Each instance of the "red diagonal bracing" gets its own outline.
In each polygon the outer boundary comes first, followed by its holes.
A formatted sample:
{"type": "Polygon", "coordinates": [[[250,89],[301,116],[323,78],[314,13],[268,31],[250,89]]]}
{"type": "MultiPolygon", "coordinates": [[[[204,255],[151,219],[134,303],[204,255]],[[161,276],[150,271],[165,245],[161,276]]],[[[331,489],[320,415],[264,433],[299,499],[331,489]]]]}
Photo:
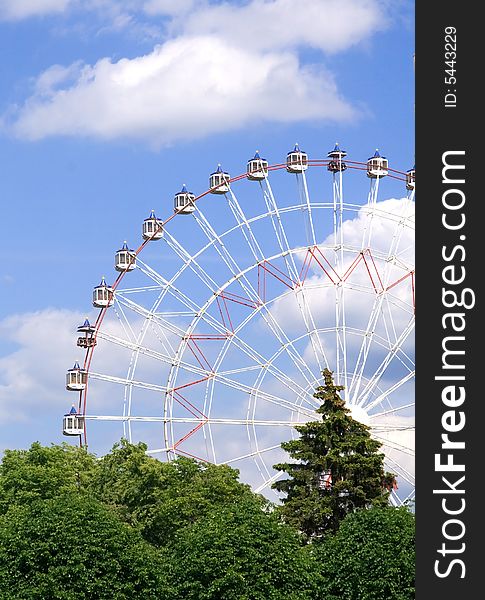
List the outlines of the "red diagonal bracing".
{"type": "Polygon", "coordinates": [[[225,301],[230,301],[253,309],[257,309],[261,304],[260,302],[254,301],[247,297],[238,295],[227,291],[223,291],[219,294],[219,298],[225,301]]]}
{"type": "Polygon", "coordinates": [[[359,264],[361,261],[364,265],[375,292],[379,294],[387,291],[409,278],[411,283],[413,310],[415,310],[415,286],[414,282],[415,272],[414,270],[407,273],[385,287],[371,251],[369,248],[360,252],[349,267],[343,276],[341,281],[346,281],[359,264]]]}
{"type": "Polygon", "coordinates": [[[225,337],[229,337],[230,334],[234,334],[234,328],[229,308],[229,302],[230,302],[256,310],[261,305],[262,304],[247,297],[238,295],[231,292],[223,291],[216,297],[217,306],[223,327],[229,332],[225,337]]]}
{"type": "Polygon", "coordinates": [[[370,280],[375,292],[378,293],[384,291],[384,286],[370,249],[362,250],[351,264],[340,280],[342,281],[346,281],[354,271],[361,261],[365,267],[370,280]]]}
{"type": "Polygon", "coordinates": [[[179,449],[174,447],[171,450],[174,454],[179,455],[187,456],[187,457],[196,459],[197,460],[205,463],[210,464],[210,461],[201,457],[195,455],[179,449]]]}
{"type": "Polygon", "coordinates": [[[218,296],[216,297],[216,301],[218,309],[221,319],[224,328],[234,332],[234,330],[228,309],[226,302],[218,296]]]}
{"type": "Polygon", "coordinates": [[[207,420],[203,421],[202,421],[198,424],[190,431],[184,436],[174,443],[173,448],[174,450],[178,448],[179,445],[188,439],[200,429],[207,421],[207,420]]]}
{"type": "Polygon", "coordinates": [[[202,460],[198,457],[191,455],[184,451],[179,450],[178,447],[197,432],[202,426],[208,422],[208,417],[184,396],[180,392],[179,390],[189,387],[202,382],[207,381],[208,377],[191,382],[173,389],[170,394],[173,400],[181,406],[194,417],[199,420],[199,423],[174,443],[172,447],[172,451],[182,453],[188,456],[202,460]]]}
{"type": "Polygon", "coordinates": [[[305,282],[312,262],[315,261],[332,283],[334,284],[342,280],[318,246],[313,247],[308,249],[300,274],[300,280],[302,284],[305,282]]]}
{"type": "Polygon", "coordinates": [[[176,389],[174,389],[171,394],[172,398],[181,406],[196,418],[200,418],[207,419],[206,415],[201,411],[176,389]]]}
{"type": "Polygon", "coordinates": [[[228,334],[191,334],[185,337],[185,339],[192,340],[224,340],[231,336],[231,332],[226,333],[228,334]]]}
{"type": "Polygon", "coordinates": [[[258,264],[258,295],[264,303],[266,300],[266,275],[268,274],[272,276],[277,280],[290,289],[294,290],[298,283],[294,281],[285,273],[268,260],[265,260],[258,264]]]}
{"type": "Polygon", "coordinates": [[[213,376],[212,372],[211,374],[198,380],[193,381],[186,384],[181,385],[174,388],[173,388],[172,392],[187,388],[189,387],[208,380],[209,378],[213,376]]]}
{"type": "MultiPolygon", "coordinates": [[[[213,372],[213,369],[211,365],[208,361],[199,345],[197,344],[196,339],[212,339],[212,338],[188,336],[187,341],[187,347],[193,355],[200,366],[204,370],[211,372],[213,372]]],[[[219,337],[215,339],[220,339],[219,337]]]]}
{"type": "Polygon", "coordinates": [[[366,252],[368,255],[368,259],[364,253],[363,258],[369,276],[373,285],[375,291],[378,292],[377,283],[378,282],[381,291],[384,287],[381,278],[373,257],[370,248],[366,252]],[[377,276],[377,281],[373,279],[371,272],[371,268],[373,268],[375,276],[377,276]]]}
{"type": "Polygon", "coordinates": [[[397,280],[385,288],[385,291],[387,291],[409,278],[410,279],[412,295],[413,310],[415,311],[415,281],[414,283],[415,276],[415,272],[414,270],[401,277],[397,280]]]}

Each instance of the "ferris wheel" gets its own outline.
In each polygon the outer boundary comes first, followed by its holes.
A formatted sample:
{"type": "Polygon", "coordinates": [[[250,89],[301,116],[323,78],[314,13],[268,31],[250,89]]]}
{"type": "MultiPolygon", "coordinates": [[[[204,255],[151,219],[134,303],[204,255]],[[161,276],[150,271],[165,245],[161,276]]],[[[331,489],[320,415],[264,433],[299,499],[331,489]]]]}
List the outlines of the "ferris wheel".
{"type": "Polygon", "coordinates": [[[88,436],[106,450],[122,436],[134,442],[145,441],[150,454],[169,460],[179,455],[235,467],[255,491],[272,495],[271,485],[281,474],[271,466],[285,459],[279,444],[297,435],[294,426],[317,418],[315,388],[322,383],[322,370],[330,368],[353,417],[370,426],[372,435],[381,442],[387,469],[397,475],[398,489],[391,490],[391,501],[398,505],[414,497],[414,215],[415,169],[396,171],[378,151],[365,162],[351,161],[337,143],[324,159],[311,159],[297,144],[282,163],[271,164],[256,151],[243,174],[233,177],[219,166],[209,177],[209,189],[196,195],[184,184],[174,198],[174,212],[163,220],[152,210],[142,224],[142,243],[134,250],[125,241],[115,255],[116,277],[111,285],[103,278],[93,291],[93,305],[100,310],[92,325],[87,319],[79,328],[78,346],[85,351],[85,359],[68,370],[66,388],[79,394],[78,402],[64,418],[63,434],[77,437],[87,446],[88,436]]]}

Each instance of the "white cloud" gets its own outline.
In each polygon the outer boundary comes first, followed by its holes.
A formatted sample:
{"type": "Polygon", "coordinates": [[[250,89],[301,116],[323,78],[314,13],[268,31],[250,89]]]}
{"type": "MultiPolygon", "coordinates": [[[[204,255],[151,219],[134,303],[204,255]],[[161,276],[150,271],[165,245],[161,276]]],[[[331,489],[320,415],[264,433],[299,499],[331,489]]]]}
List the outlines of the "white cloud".
{"type": "Polygon", "coordinates": [[[144,56],[113,62],[107,57],[83,66],[78,62],[66,67],[55,65],[37,77],[34,93],[21,105],[5,112],[2,125],[21,138],[35,140],[57,135],[90,137],[107,140],[121,138],[146,140],[156,146],[170,144],[178,140],[198,138],[265,122],[348,121],[357,116],[357,111],[340,94],[333,74],[322,64],[310,65],[302,61],[301,48],[313,48],[329,54],[343,51],[363,42],[390,24],[387,0],[349,0],[344,3],[334,0],[308,0],[303,7],[290,0],[253,0],[245,5],[226,2],[210,3],[204,0],[183,0],[176,2],[165,0],[90,0],[84,3],[77,0],[24,0],[6,3],[2,14],[18,19],[30,16],[71,9],[69,13],[91,12],[109,23],[100,31],[153,31],[154,24],[165,28],[166,41],[144,56]]]}
{"type": "Polygon", "coordinates": [[[163,15],[176,16],[187,13],[198,5],[202,4],[201,0],[146,0],[143,4],[143,10],[149,15],[163,15]]]}
{"type": "MultiPolygon", "coordinates": [[[[0,321],[0,337],[15,347],[0,359],[0,422],[25,421],[38,416],[39,407],[44,415],[50,414],[52,418],[60,418],[78,398],[76,393],[65,391],[65,373],[77,361],[82,365],[86,352],[76,346],[77,335],[76,328],[87,316],[72,310],[50,308],[35,312],[12,315],[0,321]]],[[[91,372],[122,378],[126,378],[133,351],[99,338],[91,366],[91,372]]],[[[111,383],[107,385],[97,381],[90,386],[89,409],[94,414],[121,414],[123,410],[123,385],[111,383]],[[108,389],[110,394],[102,394],[108,389]]],[[[169,367],[157,361],[146,359],[136,372],[136,379],[151,383],[163,382],[169,367]]],[[[126,341],[127,335],[120,321],[113,315],[107,315],[102,331],[126,341]]],[[[160,349],[160,343],[153,339],[153,332],[149,331],[144,340],[150,347],[160,349]]],[[[142,321],[138,316],[130,325],[137,332],[141,330],[142,321]]],[[[95,323],[95,316],[89,315],[91,322],[95,323]]]]}
{"type": "Polygon", "coordinates": [[[228,2],[207,5],[191,13],[180,26],[185,33],[202,32],[224,38],[245,47],[265,50],[286,49],[307,46],[319,49],[329,53],[340,52],[360,43],[378,31],[386,28],[388,24],[387,5],[381,0],[307,0],[303,3],[297,3],[293,0],[254,0],[242,5],[228,2]]]}
{"type": "Polygon", "coordinates": [[[11,20],[21,20],[26,18],[45,15],[65,12],[72,3],[72,0],[0,0],[0,19],[11,20]]]}
{"type": "MultiPolygon", "coordinates": [[[[395,282],[407,272],[402,266],[394,266],[387,258],[395,254],[401,265],[411,268],[414,264],[414,229],[410,226],[401,229],[398,224],[401,216],[405,216],[411,225],[414,218],[414,204],[404,199],[388,199],[378,202],[371,220],[365,206],[360,209],[355,217],[344,221],[342,227],[346,247],[353,250],[344,253],[343,264],[338,267],[338,275],[343,276],[357,256],[363,242],[364,235],[371,235],[371,246],[372,261],[368,255],[367,259],[373,279],[372,281],[365,264],[362,260],[347,279],[346,324],[366,329],[367,319],[375,302],[374,282],[379,286],[375,271],[379,272],[383,286],[388,286],[395,282]]],[[[305,300],[318,327],[328,327],[334,316],[335,304],[335,286],[322,271],[317,262],[313,261],[306,280],[305,300]]],[[[300,332],[303,322],[295,294],[286,294],[273,304],[271,311],[278,322],[284,323],[288,332],[300,332]]],[[[404,283],[393,288],[392,295],[396,300],[407,304],[411,303],[411,286],[404,283]]],[[[393,315],[397,329],[404,327],[410,316],[397,304],[393,315]]],[[[326,258],[332,263],[334,242],[332,234],[319,246],[326,258]]],[[[307,250],[297,253],[298,260],[301,265],[307,256],[307,250]]],[[[368,247],[368,239],[363,247],[368,247]]]]}
{"type": "Polygon", "coordinates": [[[54,95],[56,86],[60,85],[65,82],[76,78],[82,66],[81,62],[77,62],[67,67],[60,65],[53,65],[41,74],[37,79],[35,83],[35,93],[40,97],[48,98],[54,95]]]}
{"type": "Polygon", "coordinates": [[[44,415],[57,409],[60,419],[75,397],[65,391],[65,373],[72,365],[77,358],[81,360],[82,356],[75,344],[76,335],[75,331],[76,325],[84,320],[85,316],[73,311],[54,309],[47,309],[36,312],[9,316],[0,322],[0,336],[14,345],[15,349],[8,354],[0,358],[0,422],[12,422],[39,418],[39,412],[44,415]]]}
{"type": "Polygon", "coordinates": [[[303,67],[293,53],[260,53],[235,47],[216,37],[180,37],[157,47],[149,54],[133,59],[123,59],[115,63],[104,57],[93,66],[72,65],[64,70],[57,66],[46,71],[38,79],[36,92],[19,111],[12,129],[21,137],[34,140],[54,135],[77,135],[111,139],[119,137],[148,139],[156,145],[169,144],[178,139],[191,139],[266,121],[288,122],[319,119],[348,120],[355,116],[353,109],[340,97],[332,75],[323,68],[303,67]],[[73,84],[71,79],[75,71],[76,78],[73,84]]]}
{"type": "MultiPolygon", "coordinates": [[[[333,328],[335,324],[335,286],[314,262],[305,283],[305,308],[300,308],[293,293],[289,292],[277,299],[271,307],[270,312],[277,322],[284,324],[284,329],[290,338],[305,334],[306,327],[302,316],[304,312],[311,327],[315,326],[321,331],[313,346],[308,336],[304,339],[305,345],[301,356],[313,372],[318,372],[317,357],[323,347],[331,369],[336,370],[336,337],[333,328]]],[[[388,469],[397,471],[404,496],[409,492],[404,469],[414,476],[414,429],[400,430],[401,427],[414,427],[414,410],[402,408],[414,400],[414,383],[405,379],[411,367],[400,363],[401,356],[389,364],[365,401],[365,406],[401,380],[402,384],[369,411],[370,416],[391,409],[395,410],[372,420],[372,425],[382,427],[376,434],[381,441],[389,442],[384,450],[389,460],[388,469]],[[389,431],[383,433],[382,426],[389,431]]],[[[412,226],[400,229],[399,222],[404,217],[412,223],[414,215],[414,204],[404,199],[385,199],[377,203],[372,220],[371,252],[385,286],[395,282],[407,271],[392,265],[386,258],[394,255],[410,270],[414,264],[414,231],[412,226]]],[[[383,302],[376,320],[372,322],[373,339],[362,376],[363,382],[359,390],[353,388],[350,395],[358,398],[394,342],[405,330],[412,316],[412,293],[410,280],[392,288],[393,302],[383,302]]],[[[354,271],[345,284],[346,357],[349,376],[355,371],[367,327],[377,298],[366,267],[362,263],[354,271]]],[[[347,270],[361,247],[365,231],[369,233],[370,223],[366,207],[362,207],[353,218],[343,221],[343,233],[346,247],[355,249],[344,255],[344,262],[338,269],[340,276],[347,270]]],[[[334,242],[333,235],[318,246],[332,263],[334,242]]],[[[400,348],[413,360],[414,354],[414,337],[410,334],[400,348]]],[[[307,252],[299,252],[297,257],[302,264],[307,252]]],[[[279,363],[278,367],[288,373],[287,363],[279,363]]],[[[260,321],[261,330],[266,330],[264,323],[260,321]]]]}
{"type": "MultiPolygon", "coordinates": [[[[0,321],[0,337],[9,349],[0,359],[0,453],[5,447],[26,448],[36,439],[46,444],[67,441],[62,434],[62,417],[70,408],[73,402],[77,407],[78,393],[65,390],[65,373],[78,360],[82,365],[85,352],[76,346],[76,326],[84,321],[86,315],[71,310],[50,308],[35,312],[13,315],[0,321]]],[[[96,415],[121,415],[123,411],[124,386],[116,384],[108,385],[93,379],[90,383],[90,390],[87,412],[96,415]]],[[[101,339],[94,355],[92,371],[113,376],[126,377],[131,355],[126,349],[112,344],[106,349],[105,342],[101,339]]],[[[118,422],[90,422],[88,426],[88,436],[91,451],[105,453],[123,434],[122,424],[118,422]]],[[[147,382],[160,382],[160,365],[147,364],[144,369],[137,369],[137,377],[143,376],[147,382]]],[[[118,321],[107,318],[104,330],[112,334],[125,337],[118,321]]],[[[143,438],[148,440],[146,429],[143,429],[143,438]]],[[[88,315],[92,323],[96,320],[94,315],[88,315]]],[[[77,443],[77,438],[70,438],[72,443],[77,443]]]]}

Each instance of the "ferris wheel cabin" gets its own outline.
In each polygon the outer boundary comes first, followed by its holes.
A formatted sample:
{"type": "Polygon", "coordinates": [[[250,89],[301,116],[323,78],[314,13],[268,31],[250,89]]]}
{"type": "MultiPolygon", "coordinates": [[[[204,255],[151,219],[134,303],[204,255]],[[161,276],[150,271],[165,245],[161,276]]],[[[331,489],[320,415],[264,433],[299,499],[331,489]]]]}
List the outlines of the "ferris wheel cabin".
{"type": "Polygon", "coordinates": [[[67,371],[66,378],[66,389],[70,391],[81,391],[85,389],[87,384],[87,371],[81,368],[78,362],[76,361],[73,367],[67,371]]]}
{"type": "Polygon", "coordinates": [[[133,250],[129,249],[126,240],[121,249],[116,252],[115,257],[115,269],[120,272],[129,271],[133,271],[136,267],[136,254],[133,250]]]}
{"type": "Polygon", "coordinates": [[[367,175],[369,178],[378,179],[388,175],[388,159],[380,155],[378,150],[376,148],[375,154],[367,160],[367,175]]]}
{"type": "Polygon", "coordinates": [[[106,308],[112,306],[114,302],[113,291],[112,287],[108,286],[106,283],[104,275],[99,285],[94,287],[93,294],[93,306],[97,308],[106,308]]]}
{"type": "Polygon", "coordinates": [[[210,175],[209,180],[209,186],[211,193],[216,194],[224,194],[229,191],[229,187],[230,177],[229,173],[223,171],[219,163],[217,170],[210,175]]]}
{"type": "Polygon", "coordinates": [[[304,171],[308,168],[308,156],[305,152],[301,151],[296,143],[294,149],[287,154],[286,166],[286,170],[291,173],[300,173],[304,171]]]}
{"type": "Polygon", "coordinates": [[[415,188],[415,168],[413,165],[413,168],[407,171],[406,176],[406,189],[411,191],[416,189],[415,188]]]}
{"type": "Polygon", "coordinates": [[[195,210],[195,195],[187,190],[185,183],[181,190],[175,195],[174,200],[174,212],[180,214],[192,214],[195,210]]]}
{"type": "Polygon", "coordinates": [[[247,164],[247,179],[254,181],[262,180],[266,178],[268,174],[268,161],[265,159],[260,157],[259,151],[256,151],[254,157],[249,160],[247,164]]]}
{"type": "Polygon", "coordinates": [[[348,153],[339,147],[338,143],[336,143],[334,149],[330,151],[327,155],[330,160],[327,167],[328,171],[333,173],[346,171],[347,166],[343,159],[348,153]]]}
{"type": "Polygon", "coordinates": [[[82,325],[77,328],[78,333],[84,334],[84,336],[79,337],[77,340],[77,346],[83,348],[90,348],[95,346],[97,342],[94,336],[95,329],[90,323],[87,318],[82,325]]]}
{"type": "Polygon", "coordinates": [[[319,472],[318,479],[318,487],[321,489],[326,490],[331,489],[332,485],[332,475],[330,470],[327,470],[320,473],[319,472]]]}
{"type": "Polygon", "coordinates": [[[64,415],[63,420],[63,435],[68,436],[78,436],[84,434],[84,416],[78,414],[74,406],[72,406],[70,412],[64,415]]]}
{"type": "Polygon", "coordinates": [[[148,218],[144,220],[142,228],[142,236],[144,240],[156,240],[160,239],[163,235],[163,222],[156,217],[153,209],[148,218]]]}

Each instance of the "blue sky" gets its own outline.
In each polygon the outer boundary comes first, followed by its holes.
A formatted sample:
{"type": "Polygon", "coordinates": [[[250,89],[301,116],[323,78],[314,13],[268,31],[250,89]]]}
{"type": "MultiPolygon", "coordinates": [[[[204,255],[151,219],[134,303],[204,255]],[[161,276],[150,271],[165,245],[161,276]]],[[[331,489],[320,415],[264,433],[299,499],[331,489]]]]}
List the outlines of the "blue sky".
{"type": "MultiPolygon", "coordinates": [[[[389,158],[391,167],[405,171],[414,164],[414,5],[406,1],[335,0],[222,2],[201,0],[0,0],[0,209],[0,448],[25,447],[38,438],[42,443],[61,442],[60,418],[72,400],[64,388],[64,372],[80,354],[74,345],[79,317],[96,315],[90,303],[92,288],[103,274],[113,280],[113,254],[126,238],[133,248],[140,243],[140,224],[153,207],[161,218],[171,214],[173,194],[185,183],[197,194],[207,189],[207,177],[219,163],[233,175],[244,172],[247,159],[259,148],[271,164],[282,162],[295,141],[313,158],[323,158],[338,140],[353,160],[364,161],[378,148],[389,158]]],[[[387,197],[401,197],[391,185],[387,197]]]]}

